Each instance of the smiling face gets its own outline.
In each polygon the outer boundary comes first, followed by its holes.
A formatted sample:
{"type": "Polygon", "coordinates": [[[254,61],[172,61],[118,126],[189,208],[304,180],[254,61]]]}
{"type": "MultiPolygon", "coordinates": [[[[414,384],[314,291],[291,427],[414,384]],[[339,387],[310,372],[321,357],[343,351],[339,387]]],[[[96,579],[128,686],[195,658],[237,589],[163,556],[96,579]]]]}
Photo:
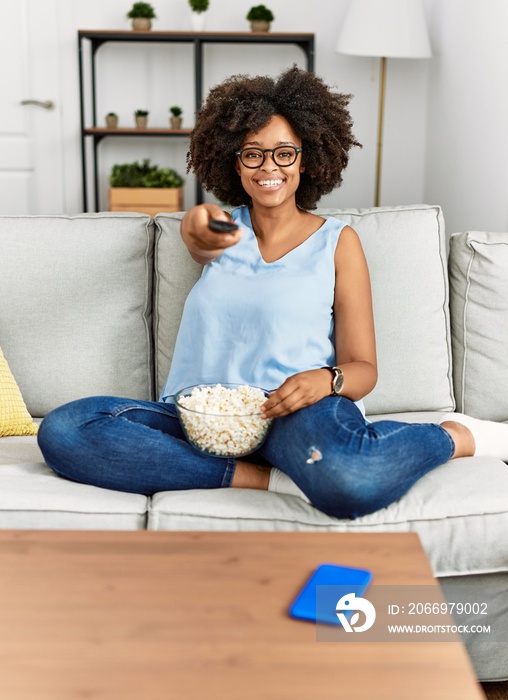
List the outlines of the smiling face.
{"type": "MultiPolygon", "coordinates": [[[[292,165],[284,167],[275,163],[271,153],[266,153],[264,163],[258,168],[248,168],[237,157],[236,170],[241,178],[242,186],[251,198],[253,203],[266,207],[275,207],[291,200],[295,201],[295,194],[300,182],[300,173],[304,171],[302,164],[302,153],[298,154],[296,160],[292,165]]],[[[248,133],[242,145],[242,149],[246,148],[273,149],[282,146],[302,147],[301,141],[285,118],[276,114],[261,130],[255,133],[248,133]]]]}

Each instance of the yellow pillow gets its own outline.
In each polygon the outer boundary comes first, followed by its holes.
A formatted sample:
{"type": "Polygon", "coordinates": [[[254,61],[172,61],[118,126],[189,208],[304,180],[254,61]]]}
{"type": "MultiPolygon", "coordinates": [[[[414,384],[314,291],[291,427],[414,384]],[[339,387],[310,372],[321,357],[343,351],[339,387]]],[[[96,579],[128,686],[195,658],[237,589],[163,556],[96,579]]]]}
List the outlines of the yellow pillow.
{"type": "Polygon", "coordinates": [[[0,347],[0,437],[12,436],[17,435],[23,436],[36,434],[38,430],[38,426],[33,422],[22,397],[20,390],[11,372],[8,364],[0,347]]]}

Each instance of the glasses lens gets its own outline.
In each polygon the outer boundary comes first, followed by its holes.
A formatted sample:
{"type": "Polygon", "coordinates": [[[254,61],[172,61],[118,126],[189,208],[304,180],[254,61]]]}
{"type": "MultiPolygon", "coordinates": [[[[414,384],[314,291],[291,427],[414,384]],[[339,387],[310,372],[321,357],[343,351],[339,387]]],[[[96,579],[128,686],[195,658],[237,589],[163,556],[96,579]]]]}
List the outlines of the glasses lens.
{"type": "Polygon", "coordinates": [[[263,160],[263,152],[261,149],[253,148],[243,149],[240,156],[242,162],[246,167],[251,168],[257,168],[262,164],[263,160]]]}
{"type": "Polygon", "coordinates": [[[279,147],[274,150],[274,159],[276,164],[280,166],[285,167],[291,165],[295,162],[297,156],[297,152],[295,148],[290,146],[282,146],[284,147],[279,147]]]}

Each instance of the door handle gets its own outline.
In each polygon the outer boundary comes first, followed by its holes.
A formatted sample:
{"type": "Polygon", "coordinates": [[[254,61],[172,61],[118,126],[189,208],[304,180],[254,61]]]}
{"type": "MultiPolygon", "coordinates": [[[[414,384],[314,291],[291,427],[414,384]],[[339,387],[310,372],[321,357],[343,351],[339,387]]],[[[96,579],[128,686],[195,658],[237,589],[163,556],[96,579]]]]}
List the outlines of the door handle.
{"type": "Polygon", "coordinates": [[[43,108],[49,110],[55,109],[55,103],[51,100],[42,101],[38,100],[28,99],[21,101],[21,105],[35,105],[43,108]]]}

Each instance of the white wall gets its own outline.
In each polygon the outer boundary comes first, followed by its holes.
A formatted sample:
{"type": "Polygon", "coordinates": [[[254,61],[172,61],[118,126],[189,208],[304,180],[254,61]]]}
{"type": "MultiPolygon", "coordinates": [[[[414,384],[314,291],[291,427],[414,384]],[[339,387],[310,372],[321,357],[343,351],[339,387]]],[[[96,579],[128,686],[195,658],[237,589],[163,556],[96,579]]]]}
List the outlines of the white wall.
{"type": "MultiPolygon", "coordinates": [[[[355,121],[355,135],[365,148],[353,150],[342,188],[322,199],[322,206],[369,206],[373,205],[378,96],[378,60],[339,55],[334,50],[341,20],[349,0],[317,0],[312,4],[307,0],[271,0],[267,3],[275,15],[272,31],[314,32],[316,36],[316,72],[339,91],[355,94],[350,107],[355,121]]],[[[193,119],[193,100],[191,50],[189,46],[141,46],[112,44],[101,47],[98,53],[98,112],[101,116],[109,110],[119,112],[122,124],[131,123],[133,109],[146,108],[150,110],[150,125],[166,126],[168,106],[180,103],[185,109],[184,126],[191,126],[193,119]]],[[[425,124],[428,62],[390,61],[388,68],[382,198],[383,205],[422,202],[424,191],[425,124]]],[[[86,0],[60,0],[61,62],[65,155],[66,209],[77,213],[81,208],[77,42],[77,29],[126,29],[130,26],[124,15],[130,6],[130,0],[86,0]]],[[[215,46],[206,48],[205,80],[207,88],[231,74],[240,72],[276,74],[294,62],[304,66],[303,53],[296,47],[225,47],[215,46]]],[[[184,140],[105,139],[100,146],[101,182],[101,207],[106,208],[107,177],[112,164],[148,157],[158,164],[174,167],[184,174],[187,144],[184,140]]],[[[253,1],[211,0],[206,29],[243,32],[249,29],[245,16],[253,1]]],[[[187,0],[153,1],[158,16],[153,29],[183,30],[192,28],[187,0]]],[[[185,194],[185,206],[192,205],[194,192],[192,178],[188,178],[185,194]]]]}
{"type": "MultiPolygon", "coordinates": [[[[434,53],[432,60],[388,60],[381,204],[437,203],[443,206],[449,232],[469,228],[508,230],[508,3],[504,0],[424,0],[434,53]]],[[[324,206],[369,206],[373,205],[378,103],[378,60],[341,55],[334,52],[337,34],[349,0],[270,0],[268,4],[276,15],[273,31],[308,31],[316,34],[316,72],[338,90],[355,95],[350,106],[355,122],[355,133],[365,148],[353,150],[343,186],[322,200],[324,206]]],[[[167,125],[167,108],[175,103],[184,105],[186,126],[192,125],[193,97],[190,47],[153,46],[147,50],[132,45],[106,45],[99,50],[99,114],[118,110],[123,124],[129,122],[133,110],[141,106],[151,110],[151,125],[167,125]]],[[[60,61],[64,132],[63,137],[67,212],[81,211],[81,178],[77,76],[77,29],[129,28],[125,15],[131,0],[59,0],[60,61]]],[[[276,74],[294,62],[303,65],[303,55],[297,47],[230,47],[208,47],[205,77],[208,87],[235,72],[276,74]]],[[[170,140],[110,139],[101,143],[101,205],[106,206],[107,178],[111,164],[146,157],[184,172],[187,143],[170,140]]],[[[248,30],[245,14],[253,3],[249,0],[211,0],[206,29],[230,31],[248,30]]],[[[187,0],[153,0],[159,16],[154,29],[183,30],[191,27],[187,0]]],[[[185,207],[193,204],[194,189],[191,177],[186,186],[185,207]]]]}
{"type": "Polygon", "coordinates": [[[440,203],[443,207],[448,231],[475,230],[508,231],[508,3],[504,0],[427,0],[435,54],[431,64],[429,88],[425,196],[427,201],[440,203]]]}

